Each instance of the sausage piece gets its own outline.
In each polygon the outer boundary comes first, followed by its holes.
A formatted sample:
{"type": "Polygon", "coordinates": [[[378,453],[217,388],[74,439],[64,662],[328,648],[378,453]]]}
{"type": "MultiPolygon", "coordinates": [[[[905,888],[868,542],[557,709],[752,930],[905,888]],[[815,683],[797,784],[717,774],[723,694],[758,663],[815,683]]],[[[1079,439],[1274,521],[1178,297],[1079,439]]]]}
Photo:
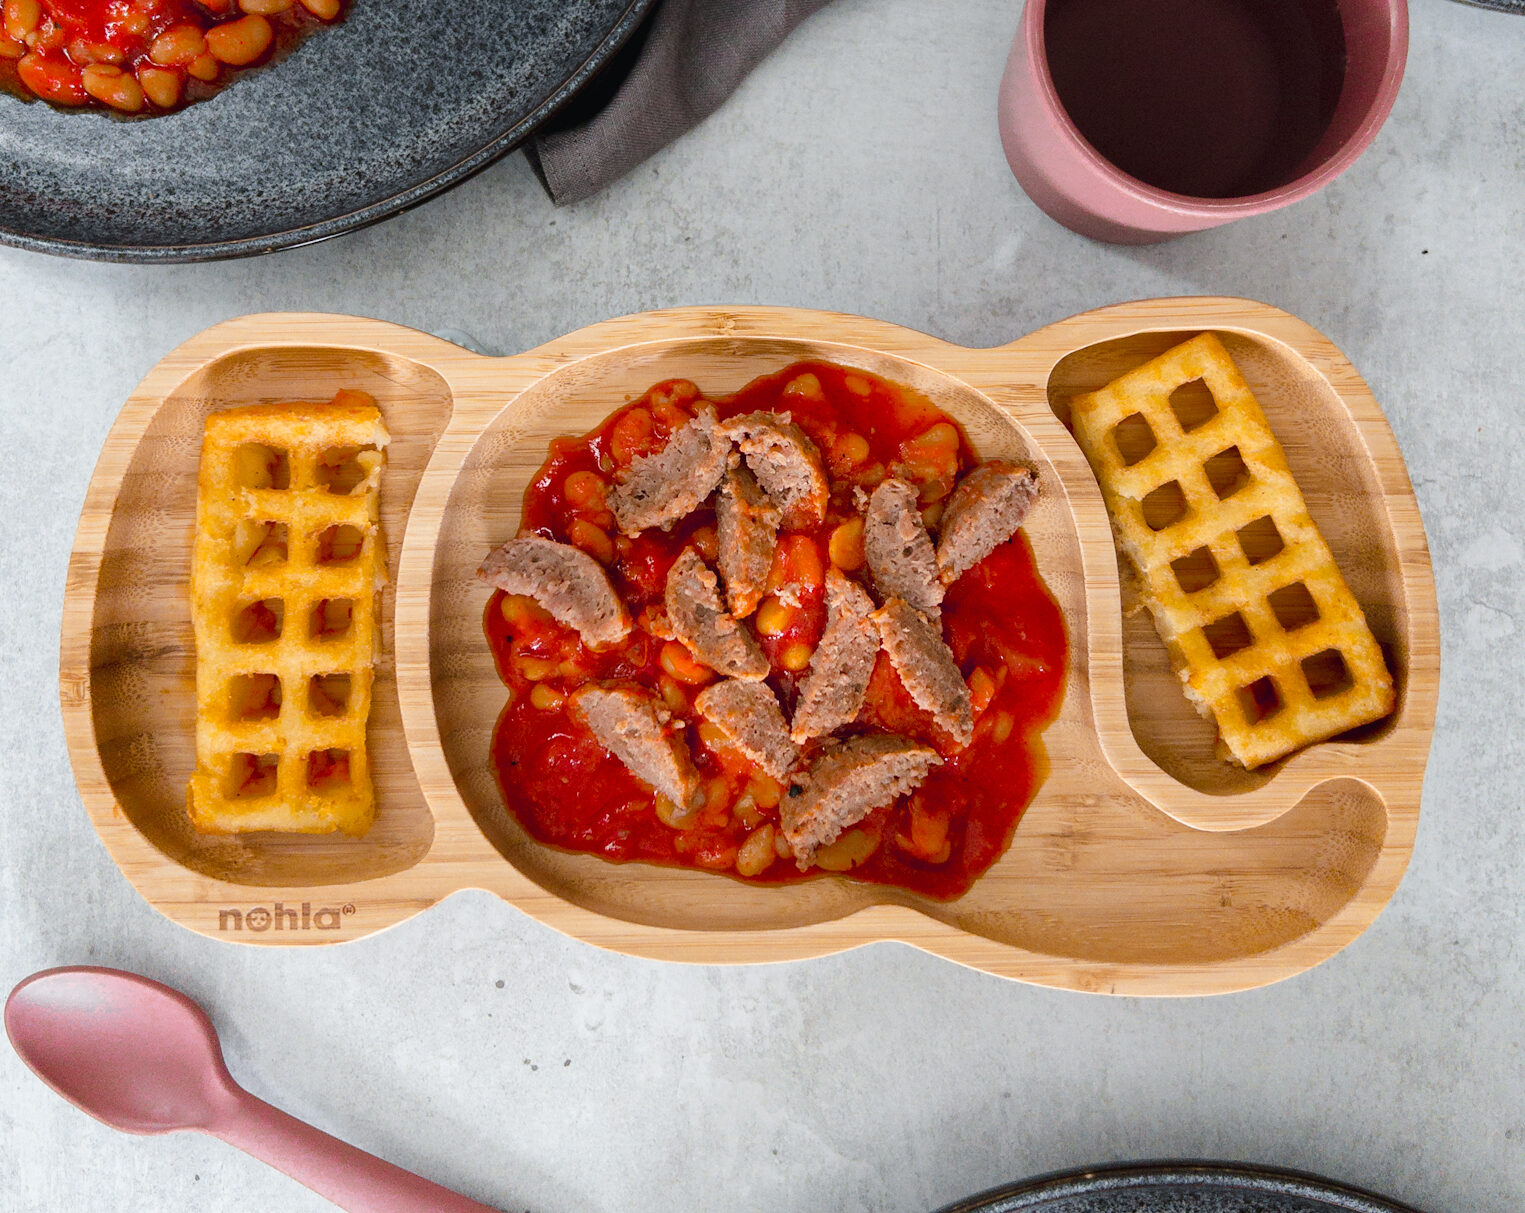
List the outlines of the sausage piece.
{"type": "Polygon", "coordinates": [[[716,576],[692,547],[685,549],[670,568],[665,589],[665,606],[674,635],[702,662],[728,677],[756,680],[764,678],[770,670],[768,661],[754,637],[746,627],[727,612],[721,600],[716,576]]]}
{"type": "Polygon", "coordinates": [[[607,647],[623,641],[632,627],[628,614],[601,565],[581,549],[530,534],[507,542],[489,555],[478,570],[478,578],[509,593],[531,596],[558,621],[575,629],[590,647],[607,647]]]}
{"type": "Polygon", "coordinates": [[[792,783],[780,804],[781,825],[802,871],[810,867],[819,851],[873,811],[918,788],[932,767],[942,762],[935,751],[908,738],[880,732],[847,739],[824,749],[809,769],[792,783]]]}

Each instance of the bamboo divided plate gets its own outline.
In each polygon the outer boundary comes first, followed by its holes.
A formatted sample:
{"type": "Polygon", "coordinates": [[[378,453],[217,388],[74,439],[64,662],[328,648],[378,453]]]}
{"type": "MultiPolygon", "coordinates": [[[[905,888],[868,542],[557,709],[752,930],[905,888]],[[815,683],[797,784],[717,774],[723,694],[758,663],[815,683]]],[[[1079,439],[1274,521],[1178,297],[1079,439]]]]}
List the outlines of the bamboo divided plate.
{"type": "Polygon", "coordinates": [[[1083,314],[996,349],[967,349],[872,319],[796,310],[690,308],[612,319],[511,358],[486,358],[415,331],[367,319],[317,315],[254,315],[217,326],[176,349],[148,375],[113,426],[91,484],[69,570],[62,640],[61,693],[69,746],[84,802],[113,859],[150,902],[175,921],[210,936],[250,943],[311,944],[356,938],[404,920],[461,888],[483,888],[578,939],[642,956],[702,962],[771,961],[819,955],[874,941],[896,939],[993,973],[1051,986],[1118,993],[1201,994],[1262,985],[1314,966],[1353,940],[1393,895],[1411,854],[1438,690],[1438,621],[1426,541],[1406,470],[1379,408],[1356,371],[1326,337],[1266,304],[1221,297],[1134,302],[1083,314]],[[486,758],[504,693],[480,627],[487,591],[472,574],[489,549],[516,533],[523,489],[556,435],[581,433],[656,381],[685,376],[720,394],[802,358],[856,366],[920,390],[962,423],[982,456],[1020,457],[1038,467],[1043,492],[1025,527],[1041,572],[1064,612],[1072,648],[1063,705],[1044,737],[1051,768],[1005,854],[961,899],[945,903],[834,877],[768,888],[705,873],[566,854],[535,844],[503,809],[486,758]],[[194,648],[187,592],[202,419],[217,407],[329,396],[343,386],[374,394],[393,436],[381,502],[393,579],[382,600],[383,647],[369,732],[379,816],[366,838],[194,834],[183,809],[194,736],[194,648]],[[1214,757],[1212,728],[1188,707],[1146,614],[1124,618],[1118,561],[1095,478],[1061,420],[1069,400],[1204,329],[1220,334],[1265,408],[1315,517],[1387,655],[1398,685],[1398,710],[1384,724],[1249,774],[1214,757]]]}

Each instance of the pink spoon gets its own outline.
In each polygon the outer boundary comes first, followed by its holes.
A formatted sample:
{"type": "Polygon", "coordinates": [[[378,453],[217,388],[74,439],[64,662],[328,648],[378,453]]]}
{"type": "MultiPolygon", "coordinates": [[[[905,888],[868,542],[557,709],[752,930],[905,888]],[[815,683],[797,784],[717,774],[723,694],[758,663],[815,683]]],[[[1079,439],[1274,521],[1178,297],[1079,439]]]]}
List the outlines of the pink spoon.
{"type": "Polygon", "coordinates": [[[189,1128],[209,1133],[274,1167],[352,1213],[497,1213],[490,1209],[334,1138],[247,1093],[228,1074],[214,1026],[200,1006],[179,992],[141,976],[107,968],[71,967],[42,971],[18,983],[4,1006],[5,1029],[18,1055],[54,1091],[107,1125],[136,1134],[154,1134],[189,1128]]]}

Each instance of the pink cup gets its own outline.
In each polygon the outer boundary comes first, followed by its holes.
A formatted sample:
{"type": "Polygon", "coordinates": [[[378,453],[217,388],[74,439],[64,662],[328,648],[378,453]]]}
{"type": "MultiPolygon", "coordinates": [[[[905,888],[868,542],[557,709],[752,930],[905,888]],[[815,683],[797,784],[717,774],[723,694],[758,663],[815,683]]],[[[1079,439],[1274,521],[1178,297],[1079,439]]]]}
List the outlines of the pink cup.
{"type": "Polygon", "coordinates": [[[1063,108],[1047,65],[1044,31],[1048,0],[1027,0],[999,93],[999,124],[1006,157],[1021,186],[1037,205],[1060,224],[1088,237],[1120,244],[1153,243],[1284,207],[1316,192],[1349,167],[1373,140],[1396,99],[1406,59],[1408,34],[1407,0],[1338,0],[1347,53],[1344,82],[1329,125],[1293,180],[1258,194],[1228,198],[1191,197],[1148,185],[1106,161],[1084,138],[1063,108]]]}

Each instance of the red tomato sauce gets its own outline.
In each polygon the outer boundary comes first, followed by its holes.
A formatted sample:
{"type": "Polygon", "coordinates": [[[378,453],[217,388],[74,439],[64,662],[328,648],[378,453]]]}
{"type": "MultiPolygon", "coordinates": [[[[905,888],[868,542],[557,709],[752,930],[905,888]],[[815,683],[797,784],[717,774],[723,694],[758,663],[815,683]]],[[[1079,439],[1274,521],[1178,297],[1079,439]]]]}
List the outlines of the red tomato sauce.
{"type": "MultiPolygon", "coordinates": [[[[713,675],[646,627],[660,615],[667,570],[690,543],[714,563],[714,514],[705,506],[665,533],[652,530],[630,539],[618,535],[603,495],[617,469],[654,450],[693,415],[700,391],[687,381],[668,381],[621,409],[585,437],[558,439],[525,494],[522,531],[577,545],[601,561],[637,625],[617,649],[594,652],[530,600],[494,592],[484,614],[484,630],[510,697],[496,725],[490,758],[506,804],[533,837],[546,844],[619,861],[635,860],[702,868],[757,882],[778,883],[820,876],[820,868],[801,873],[790,856],[747,862],[742,848],[759,829],[778,826],[778,800],[789,793],[723,744],[692,707],[692,698],[713,675]],[[657,695],[681,723],[707,795],[697,819],[678,829],[664,821],[656,798],[572,716],[564,697],[587,681],[612,679],[635,683],[657,695]]],[[[911,699],[882,652],[854,731],[889,730],[933,743],[945,758],[921,787],[857,825],[867,857],[831,870],[945,900],[959,896],[1002,854],[1048,768],[1040,734],[1058,712],[1068,649],[1061,614],[1039,574],[1025,536],[1020,533],[950,586],[943,608],[944,635],[970,685],[977,716],[974,741],[960,752],[911,699]]],[[[769,608],[769,595],[750,621],[773,668],[768,680],[789,715],[806,669],[790,657],[791,646],[813,647],[825,625],[822,581],[826,560],[843,556],[852,577],[868,577],[833,531],[860,513],[853,489],[870,489],[892,471],[918,484],[930,525],[956,479],[979,462],[966,437],[933,403],[898,385],[831,364],[802,362],[712,403],[722,418],[757,410],[788,412],[818,446],[828,466],[832,491],[825,524],[814,533],[782,535],[769,585],[794,584],[799,606],[769,608]]]]}
{"type": "Polygon", "coordinates": [[[282,12],[247,14],[235,0],[0,0],[0,87],[26,98],[36,97],[62,107],[97,106],[128,114],[165,112],[208,97],[229,80],[229,72],[263,62],[292,48],[310,29],[341,17],[344,5],[337,0],[295,0],[282,12]]]}

